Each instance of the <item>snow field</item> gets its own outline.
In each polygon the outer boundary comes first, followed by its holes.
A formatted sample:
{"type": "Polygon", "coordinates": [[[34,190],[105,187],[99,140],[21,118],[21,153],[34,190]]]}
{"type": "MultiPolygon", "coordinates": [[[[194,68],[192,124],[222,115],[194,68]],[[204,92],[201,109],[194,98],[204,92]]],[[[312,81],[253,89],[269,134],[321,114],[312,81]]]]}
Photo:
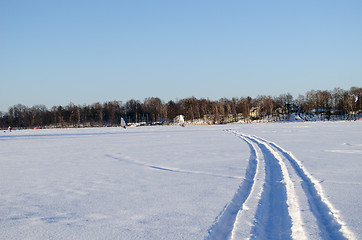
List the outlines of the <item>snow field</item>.
{"type": "Polygon", "coordinates": [[[360,132],[362,121],[351,122],[289,123],[210,126],[163,127],[78,129],[40,130],[26,130],[0,134],[0,239],[250,239],[358,239],[362,237],[361,220],[362,206],[358,203],[362,195],[361,184],[362,141],[360,132]]]}
{"type": "Polygon", "coordinates": [[[145,128],[132,128],[125,130],[120,128],[88,129],[74,129],[27,131],[18,131],[1,135],[0,204],[0,239],[202,239],[206,234],[214,219],[231,197],[241,180],[248,157],[247,146],[240,146],[239,142],[218,129],[212,128],[149,127],[145,128]]]}

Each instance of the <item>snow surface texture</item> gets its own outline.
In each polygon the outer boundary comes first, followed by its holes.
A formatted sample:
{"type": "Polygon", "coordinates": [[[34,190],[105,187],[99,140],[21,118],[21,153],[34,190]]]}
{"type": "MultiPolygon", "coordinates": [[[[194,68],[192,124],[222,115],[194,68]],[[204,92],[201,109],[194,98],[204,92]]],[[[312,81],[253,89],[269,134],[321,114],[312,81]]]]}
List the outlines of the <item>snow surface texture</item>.
{"type": "Polygon", "coordinates": [[[347,122],[283,123],[210,126],[115,128],[40,130],[26,130],[0,133],[0,239],[362,239],[362,205],[360,200],[362,196],[362,152],[361,121],[347,122]]]}

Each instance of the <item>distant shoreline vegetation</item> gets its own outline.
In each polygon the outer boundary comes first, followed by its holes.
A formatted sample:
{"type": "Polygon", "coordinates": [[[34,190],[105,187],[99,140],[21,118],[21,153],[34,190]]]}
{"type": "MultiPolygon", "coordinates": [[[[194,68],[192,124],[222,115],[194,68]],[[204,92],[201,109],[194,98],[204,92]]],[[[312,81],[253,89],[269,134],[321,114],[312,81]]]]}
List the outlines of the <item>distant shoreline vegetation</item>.
{"type": "Polygon", "coordinates": [[[310,90],[304,95],[300,95],[295,100],[291,94],[282,94],[276,97],[261,95],[255,98],[248,97],[232,98],[224,98],[214,101],[207,99],[191,97],[175,101],[164,102],[160,98],[154,97],[146,98],[143,102],[132,99],[123,104],[120,100],[101,103],[97,102],[90,105],[77,105],[70,103],[65,106],[55,106],[50,109],[43,105],[37,105],[30,107],[19,104],[9,108],[7,113],[0,112],[0,129],[7,129],[10,125],[13,129],[32,128],[51,128],[119,126],[122,116],[129,125],[154,125],[173,124],[177,115],[184,115],[187,124],[216,124],[262,122],[298,120],[302,121],[325,120],[355,120],[360,118],[362,113],[362,88],[352,86],[349,91],[338,88],[331,90],[310,90]]]}

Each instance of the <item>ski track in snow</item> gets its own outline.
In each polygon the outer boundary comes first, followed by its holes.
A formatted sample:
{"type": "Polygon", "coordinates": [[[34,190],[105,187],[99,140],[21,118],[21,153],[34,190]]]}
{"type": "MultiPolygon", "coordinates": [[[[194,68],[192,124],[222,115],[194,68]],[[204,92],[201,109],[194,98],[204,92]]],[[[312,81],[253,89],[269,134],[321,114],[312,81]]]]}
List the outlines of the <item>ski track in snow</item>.
{"type": "Polygon", "coordinates": [[[326,197],[320,184],[304,167],[301,163],[292,153],[285,150],[277,144],[255,136],[250,136],[231,130],[224,130],[228,133],[237,136],[247,143],[250,149],[250,156],[246,174],[232,200],[228,203],[217,217],[208,232],[207,240],[216,239],[289,239],[301,240],[307,239],[308,233],[306,221],[302,217],[302,211],[299,202],[303,200],[309,204],[309,211],[314,218],[318,226],[318,234],[321,239],[329,239],[340,240],[356,238],[343,221],[339,213],[326,197]],[[300,183],[304,192],[304,196],[297,196],[295,183],[300,183]]]}
{"type": "Polygon", "coordinates": [[[105,156],[119,161],[140,166],[147,167],[156,170],[171,172],[176,173],[191,174],[200,175],[204,175],[208,176],[225,178],[234,179],[242,179],[242,177],[238,176],[232,176],[219,174],[201,171],[195,171],[177,168],[172,168],[167,166],[163,166],[155,165],[145,162],[137,160],[122,156],[119,154],[118,156],[107,154],[105,156]]]}

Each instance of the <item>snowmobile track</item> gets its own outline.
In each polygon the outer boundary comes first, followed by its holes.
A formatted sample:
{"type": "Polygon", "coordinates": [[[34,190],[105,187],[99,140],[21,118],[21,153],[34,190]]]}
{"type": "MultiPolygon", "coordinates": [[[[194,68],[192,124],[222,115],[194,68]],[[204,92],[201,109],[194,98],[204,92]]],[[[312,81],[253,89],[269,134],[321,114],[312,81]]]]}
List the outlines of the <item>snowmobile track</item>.
{"type": "Polygon", "coordinates": [[[320,184],[304,167],[298,159],[291,153],[274,143],[255,136],[250,136],[231,130],[225,130],[230,134],[235,135],[247,143],[250,149],[250,157],[245,177],[239,186],[233,198],[224,208],[214,222],[205,239],[307,239],[308,234],[307,225],[301,214],[300,200],[304,197],[310,208],[302,211],[309,211],[317,223],[320,239],[333,239],[337,240],[348,239],[356,239],[353,234],[342,220],[338,212],[326,197],[320,184]],[[296,187],[303,188],[304,196],[297,196],[296,187]]]}
{"type": "Polygon", "coordinates": [[[245,203],[253,189],[254,184],[256,180],[256,176],[258,164],[258,158],[256,150],[250,141],[246,139],[243,140],[249,145],[250,151],[250,156],[249,161],[244,180],[243,180],[230,203],[226,205],[220,215],[216,219],[213,225],[209,230],[209,236],[205,239],[226,239],[231,236],[232,232],[235,228],[235,224],[238,213],[243,210],[243,204],[245,203]]]}

